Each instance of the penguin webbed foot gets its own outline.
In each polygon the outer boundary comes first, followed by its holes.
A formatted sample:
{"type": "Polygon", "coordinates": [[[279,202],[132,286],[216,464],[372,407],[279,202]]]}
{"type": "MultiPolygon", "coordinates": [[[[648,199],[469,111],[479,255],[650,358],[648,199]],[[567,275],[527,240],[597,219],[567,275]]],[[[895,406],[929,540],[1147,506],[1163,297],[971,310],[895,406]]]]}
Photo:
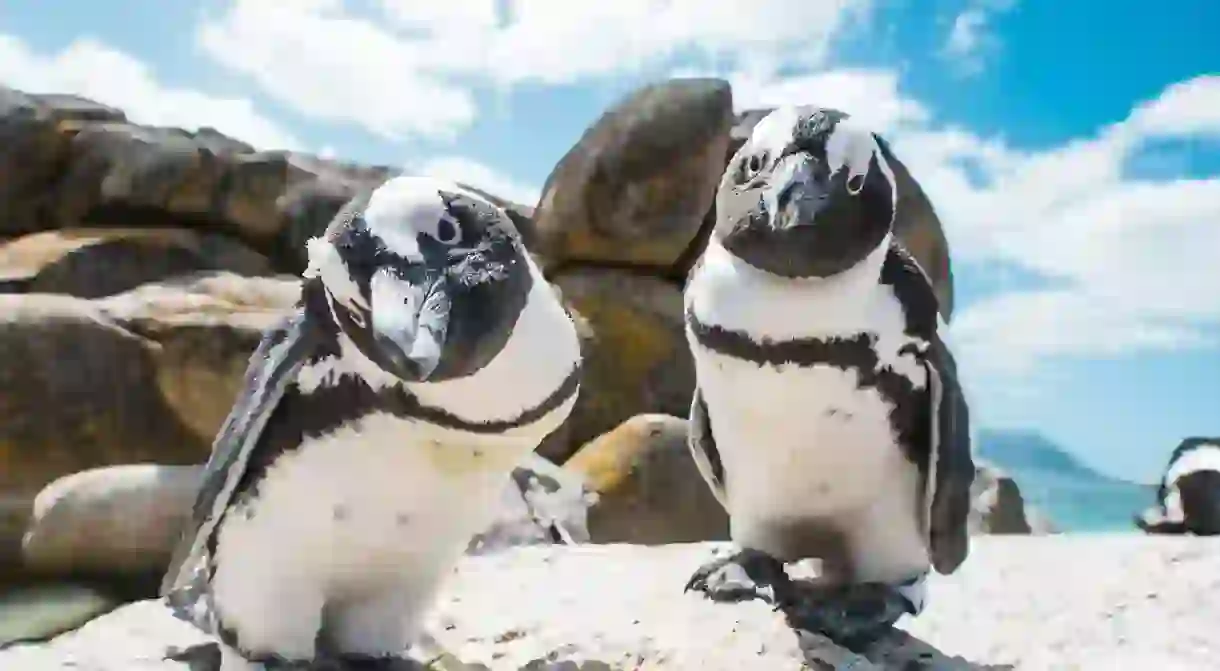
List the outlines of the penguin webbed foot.
{"type": "Polygon", "coordinates": [[[720,602],[737,602],[757,599],[776,604],[781,593],[786,591],[790,580],[781,561],[761,551],[750,549],[744,549],[736,553],[716,558],[706,563],[696,570],[685,586],[684,591],[700,591],[709,599],[720,602]]]}
{"type": "Polygon", "coordinates": [[[427,671],[428,666],[414,659],[395,656],[376,656],[348,654],[344,655],[328,656],[320,658],[310,667],[310,671],[427,671]]]}
{"type": "Polygon", "coordinates": [[[881,583],[862,583],[832,586],[790,583],[792,588],[781,595],[780,609],[784,612],[789,625],[794,628],[820,634],[854,651],[862,650],[890,631],[895,623],[905,614],[915,614],[915,608],[897,586],[881,583]]]}

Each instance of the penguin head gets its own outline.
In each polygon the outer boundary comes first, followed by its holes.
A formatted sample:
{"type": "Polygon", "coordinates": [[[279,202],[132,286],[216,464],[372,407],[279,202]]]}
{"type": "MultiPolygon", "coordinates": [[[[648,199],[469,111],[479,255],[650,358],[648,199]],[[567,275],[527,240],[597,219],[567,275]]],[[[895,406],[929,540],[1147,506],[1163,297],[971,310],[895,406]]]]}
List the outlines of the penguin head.
{"type": "Polygon", "coordinates": [[[897,198],[895,177],[884,156],[877,136],[842,112],[809,106],[779,107],[758,122],[748,140],[732,158],[722,178],[717,195],[717,223],[712,235],[727,251],[760,270],[788,278],[831,277],[861,263],[890,240],[897,198]]]}
{"type": "Polygon", "coordinates": [[[453,183],[417,176],[398,176],[351,200],[334,218],[324,234],[307,242],[309,265],[304,277],[321,289],[338,328],[368,360],[407,383],[440,382],[473,374],[494,358],[505,344],[526,301],[533,280],[519,233],[506,213],[482,197],[453,183]]]}

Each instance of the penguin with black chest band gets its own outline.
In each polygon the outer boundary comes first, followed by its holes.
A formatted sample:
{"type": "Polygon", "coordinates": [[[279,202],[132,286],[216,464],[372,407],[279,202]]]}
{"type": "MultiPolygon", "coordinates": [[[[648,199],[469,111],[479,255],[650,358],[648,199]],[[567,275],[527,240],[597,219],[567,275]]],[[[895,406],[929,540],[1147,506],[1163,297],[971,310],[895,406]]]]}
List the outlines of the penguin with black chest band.
{"type": "Polygon", "coordinates": [[[1172,452],[1164,474],[1157,488],[1157,503],[1135,518],[1136,526],[1149,533],[1169,534],[1220,535],[1220,438],[1191,437],[1182,441],[1172,452]]]}
{"type": "Polygon", "coordinates": [[[410,647],[423,639],[423,617],[472,536],[490,524],[512,469],[568,417],[580,388],[581,358],[575,325],[526,251],[508,215],[485,199],[457,185],[422,177],[398,176],[347,204],[321,236],[308,241],[309,265],[296,311],[267,333],[251,359],[242,392],[215,441],[191,520],[161,586],[169,605],[221,639],[223,671],[256,668],[294,668],[322,661],[348,668],[401,668],[410,647]]]}
{"type": "Polygon", "coordinates": [[[924,608],[924,582],[930,567],[943,574],[954,572],[968,555],[967,521],[974,470],[967,409],[953,357],[939,335],[938,307],[929,279],[893,237],[897,197],[884,141],[843,113],[812,107],[785,107],[764,117],[727,167],[717,194],[717,221],[706,250],[692,270],[685,292],[686,335],[696,364],[697,383],[690,416],[690,447],[700,472],[730,516],[730,536],[741,552],[712,560],[696,571],[686,586],[715,600],[768,599],[786,612],[795,625],[849,645],[867,644],[906,613],[917,614],[924,608]],[[789,577],[784,564],[820,559],[820,580],[810,589],[789,577]]]}

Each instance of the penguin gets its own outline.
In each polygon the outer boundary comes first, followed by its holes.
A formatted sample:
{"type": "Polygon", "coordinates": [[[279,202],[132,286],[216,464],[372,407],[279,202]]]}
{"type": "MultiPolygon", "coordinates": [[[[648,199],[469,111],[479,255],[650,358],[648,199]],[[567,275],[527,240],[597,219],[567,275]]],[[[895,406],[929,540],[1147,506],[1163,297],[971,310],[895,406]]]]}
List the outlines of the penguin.
{"type": "Polygon", "coordinates": [[[191,517],[161,587],[170,608],[219,638],[225,671],[332,663],[348,668],[400,668],[413,644],[425,639],[423,617],[472,536],[490,524],[513,469],[568,417],[579,392],[582,360],[575,325],[528,252],[508,215],[485,198],[454,183],[401,174],[347,202],[320,236],[307,241],[308,263],[296,309],[266,333],[250,360],[242,390],[215,441],[191,517]]]}
{"type": "Polygon", "coordinates": [[[868,644],[905,614],[923,611],[928,572],[953,573],[969,554],[967,524],[974,467],[967,403],[958,379],[956,362],[940,333],[944,328],[930,280],[892,233],[897,201],[891,151],[883,139],[843,112],[809,106],[780,107],[761,120],[725,169],[716,198],[716,221],[708,245],[690,273],[684,293],[685,333],[695,362],[696,386],[690,412],[689,446],[698,470],[730,517],[730,538],[741,551],[712,559],[696,570],[685,587],[718,602],[762,597],[784,610],[792,624],[850,646],[868,644]],[[785,569],[817,560],[821,568],[816,582],[792,580],[785,569]]]}
{"type": "Polygon", "coordinates": [[[1182,441],[1172,452],[1164,474],[1157,488],[1157,503],[1135,518],[1137,526],[1148,533],[1169,534],[1220,535],[1220,438],[1191,437],[1182,441]]]}

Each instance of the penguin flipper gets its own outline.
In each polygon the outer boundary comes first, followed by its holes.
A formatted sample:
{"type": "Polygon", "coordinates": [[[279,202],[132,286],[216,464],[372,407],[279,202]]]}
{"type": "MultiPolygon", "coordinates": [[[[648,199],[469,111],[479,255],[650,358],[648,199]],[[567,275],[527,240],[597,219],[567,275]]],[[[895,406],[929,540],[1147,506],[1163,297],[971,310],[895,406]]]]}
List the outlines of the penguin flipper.
{"type": "Polygon", "coordinates": [[[192,511],[172,556],[161,585],[160,596],[169,597],[171,592],[193,588],[192,582],[207,543],[230,500],[266,424],[289,384],[304,363],[318,336],[308,319],[303,307],[298,306],[296,311],[265,331],[259,344],[249,360],[242,389],[214,441],[192,511]]]}
{"type": "Polygon", "coordinates": [[[928,376],[927,390],[930,396],[931,444],[927,454],[929,462],[925,470],[928,480],[927,511],[928,529],[933,567],[941,574],[951,574],[967,557],[969,546],[967,521],[972,503],[970,491],[975,472],[973,460],[968,406],[958,379],[955,360],[942,340],[934,333],[922,357],[928,376]]]}
{"type": "Polygon", "coordinates": [[[698,471],[711,489],[712,493],[722,506],[727,507],[725,477],[723,464],[713,436],[708,416],[708,411],[700,389],[696,386],[693,396],[689,422],[688,444],[698,471]]]}

